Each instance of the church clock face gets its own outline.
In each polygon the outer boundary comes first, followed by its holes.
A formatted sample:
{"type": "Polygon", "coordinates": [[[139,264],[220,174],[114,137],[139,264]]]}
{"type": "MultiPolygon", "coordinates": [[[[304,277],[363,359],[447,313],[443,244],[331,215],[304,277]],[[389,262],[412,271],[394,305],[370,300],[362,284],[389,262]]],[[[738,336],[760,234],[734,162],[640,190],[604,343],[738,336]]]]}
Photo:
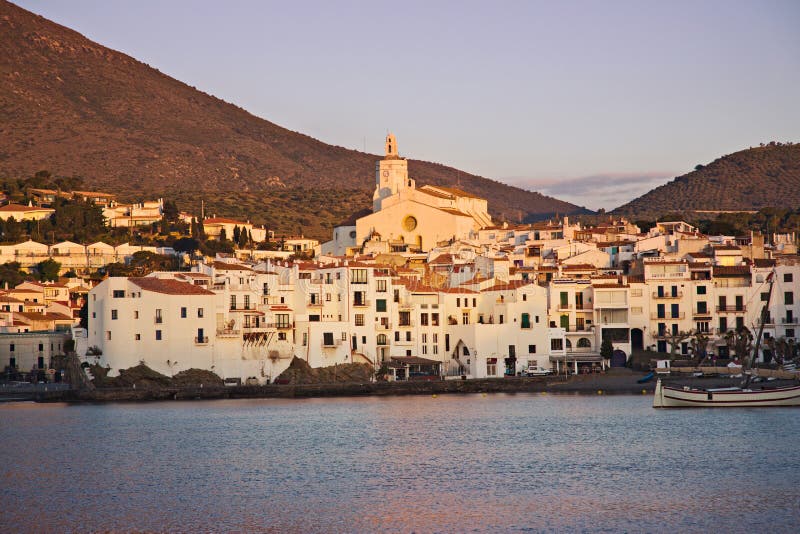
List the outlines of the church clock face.
{"type": "Polygon", "coordinates": [[[409,231],[413,231],[417,226],[417,221],[415,217],[409,215],[405,217],[402,223],[404,230],[409,231]]]}
{"type": "Polygon", "coordinates": [[[389,171],[388,170],[384,170],[383,172],[383,176],[386,177],[390,176],[389,175],[389,171]]]}

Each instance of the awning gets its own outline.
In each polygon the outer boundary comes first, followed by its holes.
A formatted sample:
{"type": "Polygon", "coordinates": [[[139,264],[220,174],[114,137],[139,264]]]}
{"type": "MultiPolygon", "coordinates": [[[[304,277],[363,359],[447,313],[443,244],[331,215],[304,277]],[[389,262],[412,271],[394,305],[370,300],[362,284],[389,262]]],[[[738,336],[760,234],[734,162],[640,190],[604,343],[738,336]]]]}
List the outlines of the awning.
{"type": "Polygon", "coordinates": [[[599,353],[570,353],[565,356],[550,355],[548,359],[552,362],[585,362],[593,362],[599,363],[605,360],[599,353]]]}

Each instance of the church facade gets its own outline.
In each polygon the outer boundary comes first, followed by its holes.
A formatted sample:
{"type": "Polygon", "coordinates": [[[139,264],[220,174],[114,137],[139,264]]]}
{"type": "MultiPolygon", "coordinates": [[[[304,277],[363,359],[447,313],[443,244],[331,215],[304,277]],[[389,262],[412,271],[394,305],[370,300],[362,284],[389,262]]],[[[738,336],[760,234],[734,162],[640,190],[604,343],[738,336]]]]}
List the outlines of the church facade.
{"type": "Polygon", "coordinates": [[[323,253],[342,255],[354,248],[378,252],[425,252],[443,243],[469,238],[473,233],[492,224],[486,200],[455,188],[427,185],[418,188],[415,181],[409,177],[407,160],[399,156],[396,138],[391,132],[386,138],[384,158],[376,162],[376,185],[373,197],[373,213],[355,221],[355,226],[339,227],[334,230],[334,239],[323,246],[323,253]]]}

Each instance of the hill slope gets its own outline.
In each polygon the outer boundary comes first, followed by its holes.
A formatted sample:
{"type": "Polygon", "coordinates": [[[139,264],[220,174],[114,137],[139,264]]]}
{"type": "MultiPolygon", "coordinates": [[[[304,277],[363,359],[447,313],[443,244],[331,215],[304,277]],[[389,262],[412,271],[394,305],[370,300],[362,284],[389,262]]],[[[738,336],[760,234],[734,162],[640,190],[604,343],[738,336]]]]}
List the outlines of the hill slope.
{"type": "MultiPolygon", "coordinates": [[[[369,206],[369,194],[374,186],[374,163],[378,156],[329,145],[271,123],[174,79],[130,57],[90,41],[78,33],[0,0],[0,134],[0,176],[19,178],[45,168],[55,174],[82,176],[90,186],[137,196],[142,192],[190,195],[203,191],[229,191],[249,200],[280,188],[298,189],[359,190],[366,194],[338,198],[358,199],[352,211],[369,206]]],[[[493,214],[512,220],[524,220],[559,213],[582,212],[577,206],[433,163],[410,160],[410,173],[421,184],[454,185],[459,179],[461,188],[487,198],[493,214]]],[[[302,201],[284,208],[295,214],[308,210],[302,201]]]]}
{"type": "Polygon", "coordinates": [[[699,210],[755,210],[766,207],[776,207],[795,208],[800,205],[800,145],[770,144],[766,146],[747,149],[722,157],[705,166],[700,166],[694,171],[679,177],[614,210],[615,213],[634,215],[656,215],[672,212],[699,210]]]}

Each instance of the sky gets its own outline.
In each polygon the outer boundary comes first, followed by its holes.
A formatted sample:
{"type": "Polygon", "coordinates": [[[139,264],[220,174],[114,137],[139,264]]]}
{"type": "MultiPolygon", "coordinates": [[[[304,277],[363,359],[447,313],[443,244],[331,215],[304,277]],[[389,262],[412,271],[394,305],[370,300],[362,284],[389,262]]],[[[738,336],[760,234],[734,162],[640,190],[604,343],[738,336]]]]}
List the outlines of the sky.
{"type": "Polygon", "coordinates": [[[800,0],[646,1],[395,1],[147,0],[17,0],[18,5],[78,31],[92,40],[135,57],[169,75],[282,126],[332,144],[380,154],[387,131],[396,134],[401,155],[451,165],[465,171],[540,192],[593,209],[612,209],[667,181],[722,156],[766,141],[800,141],[800,0]]]}

